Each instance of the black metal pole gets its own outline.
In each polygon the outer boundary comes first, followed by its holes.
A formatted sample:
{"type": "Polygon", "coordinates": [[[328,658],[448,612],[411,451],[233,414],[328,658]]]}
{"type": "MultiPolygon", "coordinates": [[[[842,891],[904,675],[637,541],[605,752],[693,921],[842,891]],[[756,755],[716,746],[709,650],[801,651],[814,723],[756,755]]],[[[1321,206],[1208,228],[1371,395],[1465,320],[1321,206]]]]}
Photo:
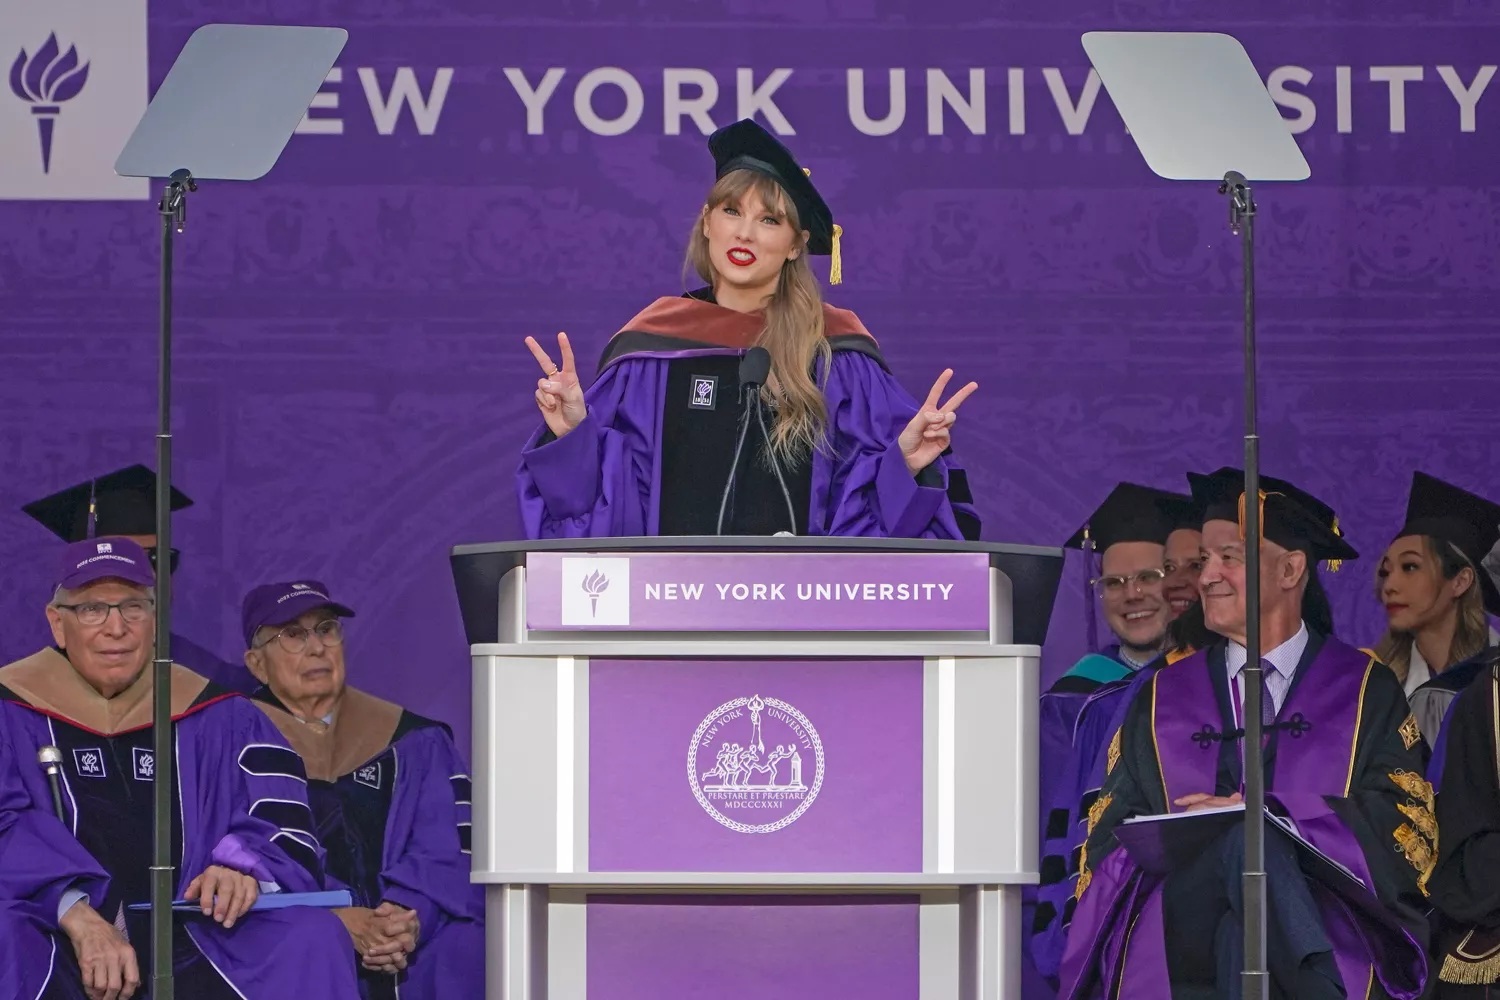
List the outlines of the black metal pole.
{"type": "Polygon", "coordinates": [[[1244,293],[1244,391],[1245,425],[1244,447],[1246,650],[1243,708],[1244,749],[1245,855],[1242,887],[1244,911],[1244,964],[1242,979],[1244,1000],[1265,1000],[1269,996],[1266,945],[1266,875],[1264,869],[1264,800],[1261,638],[1260,634],[1261,510],[1259,499],[1259,441],[1258,437],[1253,236],[1256,207],[1245,177],[1237,172],[1227,173],[1219,191],[1230,196],[1230,229],[1241,237],[1244,293]]]}
{"type": "Polygon", "coordinates": [[[172,903],[175,893],[175,871],[172,852],[172,791],[175,781],[171,687],[170,613],[171,607],[171,365],[173,238],[185,225],[187,194],[197,188],[188,171],[175,171],[157,207],[162,221],[156,511],[156,637],[153,667],[153,802],[154,806],[153,861],[150,871],[151,937],[151,995],[154,1000],[174,1000],[172,903]]]}

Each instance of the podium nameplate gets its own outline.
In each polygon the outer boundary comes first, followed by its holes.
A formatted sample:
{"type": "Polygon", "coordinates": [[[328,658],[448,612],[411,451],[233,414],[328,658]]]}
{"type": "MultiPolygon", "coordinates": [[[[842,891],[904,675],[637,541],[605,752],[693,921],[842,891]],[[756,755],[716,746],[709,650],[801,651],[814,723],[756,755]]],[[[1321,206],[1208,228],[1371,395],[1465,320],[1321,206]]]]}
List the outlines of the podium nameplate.
{"type": "Polygon", "coordinates": [[[532,553],[528,559],[525,600],[528,630],[673,631],[871,631],[988,632],[991,617],[989,559],[982,553],[815,553],[726,551],[681,553],[669,552],[532,553]]]}

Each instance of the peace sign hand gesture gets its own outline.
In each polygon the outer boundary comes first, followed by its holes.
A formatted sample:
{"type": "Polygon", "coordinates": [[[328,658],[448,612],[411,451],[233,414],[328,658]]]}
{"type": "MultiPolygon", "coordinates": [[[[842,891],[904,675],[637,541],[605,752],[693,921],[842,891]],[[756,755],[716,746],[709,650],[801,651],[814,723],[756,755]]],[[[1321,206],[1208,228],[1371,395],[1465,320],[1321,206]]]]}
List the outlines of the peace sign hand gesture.
{"type": "Polygon", "coordinates": [[[897,440],[910,474],[915,475],[935,461],[950,445],[950,429],[956,420],[956,410],[979,386],[974,382],[968,383],[940,406],[937,401],[954,373],[951,369],[946,369],[935,382],[921,408],[904,429],[897,440]]]}
{"type": "Polygon", "coordinates": [[[557,438],[561,438],[580,424],[587,414],[587,404],[576,372],[574,356],[566,333],[558,333],[558,345],[563,362],[560,369],[533,337],[527,337],[525,343],[543,370],[545,376],[538,381],[535,396],[537,404],[549,429],[557,438]]]}

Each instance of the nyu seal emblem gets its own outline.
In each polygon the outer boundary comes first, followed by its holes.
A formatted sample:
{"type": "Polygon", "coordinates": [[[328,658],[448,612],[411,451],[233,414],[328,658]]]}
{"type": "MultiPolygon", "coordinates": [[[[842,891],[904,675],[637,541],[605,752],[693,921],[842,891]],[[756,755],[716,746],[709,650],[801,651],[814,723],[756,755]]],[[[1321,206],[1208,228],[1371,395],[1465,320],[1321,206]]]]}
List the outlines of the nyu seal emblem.
{"type": "Polygon", "coordinates": [[[723,703],[705,718],[692,737],[687,757],[687,774],[695,798],[712,818],[735,832],[751,834],[773,833],[795,822],[812,805],[823,784],[825,757],[820,737],[808,718],[788,703],[756,694],[723,703]]]}

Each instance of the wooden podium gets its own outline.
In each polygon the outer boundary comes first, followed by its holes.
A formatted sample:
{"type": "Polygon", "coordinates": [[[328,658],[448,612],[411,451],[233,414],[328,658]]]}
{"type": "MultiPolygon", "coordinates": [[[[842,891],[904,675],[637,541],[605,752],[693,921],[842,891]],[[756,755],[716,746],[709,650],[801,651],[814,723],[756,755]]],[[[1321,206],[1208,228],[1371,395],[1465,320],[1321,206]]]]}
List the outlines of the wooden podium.
{"type": "Polygon", "coordinates": [[[451,557],[474,666],[473,879],[487,886],[487,996],[493,1000],[637,1000],[706,995],[722,1000],[791,996],[869,1000],[1009,1000],[1020,996],[1020,886],[1037,881],[1037,716],[1040,650],[1062,566],[1060,549],[915,540],[740,537],[604,539],[460,546],[451,557]]]}

